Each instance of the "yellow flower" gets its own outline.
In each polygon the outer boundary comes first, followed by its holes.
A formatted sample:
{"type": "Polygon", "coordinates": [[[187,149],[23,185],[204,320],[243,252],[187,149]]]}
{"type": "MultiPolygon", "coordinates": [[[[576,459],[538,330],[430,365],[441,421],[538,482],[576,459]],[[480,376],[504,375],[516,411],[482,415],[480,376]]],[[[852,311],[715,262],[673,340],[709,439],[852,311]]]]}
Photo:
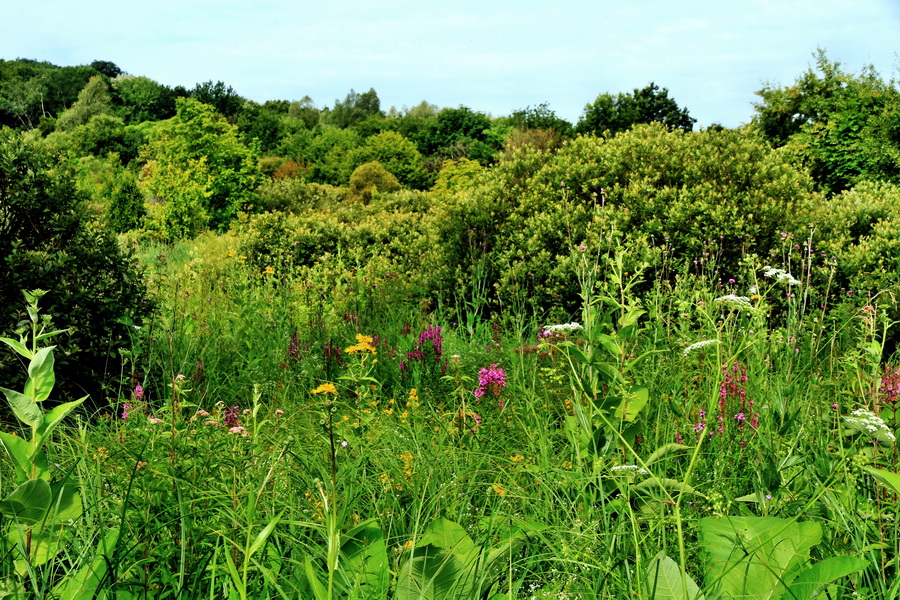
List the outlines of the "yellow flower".
{"type": "Polygon", "coordinates": [[[272,275],[276,272],[272,266],[268,266],[263,270],[263,275],[272,275]]]}
{"type": "Polygon", "coordinates": [[[335,385],[332,383],[324,383],[319,386],[311,391],[312,394],[329,393],[334,395],[338,394],[335,385]]]}
{"type": "Polygon", "coordinates": [[[512,462],[519,463],[524,461],[524,456],[520,455],[514,455],[516,456],[511,456],[510,459],[512,462]]]}
{"type": "Polygon", "coordinates": [[[496,483],[492,485],[492,489],[497,495],[502,497],[506,495],[507,491],[502,485],[496,483]]]}
{"type": "Polygon", "coordinates": [[[369,352],[373,355],[377,353],[375,348],[372,344],[374,343],[374,338],[360,334],[356,335],[357,344],[349,347],[344,350],[345,353],[350,354],[365,352],[369,352]]]}

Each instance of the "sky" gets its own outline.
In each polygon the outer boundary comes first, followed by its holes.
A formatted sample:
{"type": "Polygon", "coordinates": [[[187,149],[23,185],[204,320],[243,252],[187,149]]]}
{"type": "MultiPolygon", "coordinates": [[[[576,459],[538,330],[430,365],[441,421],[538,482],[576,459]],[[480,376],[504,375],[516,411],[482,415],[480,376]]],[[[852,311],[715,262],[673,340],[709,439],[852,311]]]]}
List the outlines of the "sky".
{"type": "Polygon", "coordinates": [[[788,85],[814,64],[818,47],[852,73],[872,64],[885,79],[900,78],[900,0],[558,0],[554,3],[529,0],[456,0],[452,2],[397,0],[256,0],[155,0],[151,3],[101,0],[0,0],[0,59],[29,58],[64,66],[109,60],[131,75],[148,77],[170,86],[222,81],[244,97],[260,102],[271,99],[299,100],[308,95],[318,107],[332,106],[350,91],[376,90],[383,109],[412,107],[424,100],[440,107],[466,106],[496,117],[544,103],[559,116],[576,123],[586,105],[602,93],[628,93],[654,82],[704,127],[715,123],[731,128],[750,121],[757,91],[765,85],[788,85]]]}

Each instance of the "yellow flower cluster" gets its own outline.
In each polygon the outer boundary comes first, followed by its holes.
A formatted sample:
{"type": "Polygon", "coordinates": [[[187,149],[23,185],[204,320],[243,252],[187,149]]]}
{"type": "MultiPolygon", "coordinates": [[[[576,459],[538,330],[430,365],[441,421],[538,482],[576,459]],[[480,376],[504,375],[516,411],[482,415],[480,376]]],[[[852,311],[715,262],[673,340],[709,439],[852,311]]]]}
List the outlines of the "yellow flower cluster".
{"type": "Polygon", "coordinates": [[[276,272],[272,266],[268,266],[263,270],[263,275],[272,275],[276,272]]]}
{"type": "Polygon", "coordinates": [[[373,345],[374,339],[369,336],[365,336],[361,334],[356,335],[357,344],[346,348],[344,352],[348,354],[353,354],[357,353],[368,352],[372,354],[376,354],[376,350],[373,345]]]}
{"type": "Polygon", "coordinates": [[[311,391],[312,394],[330,393],[336,396],[337,392],[335,385],[332,383],[324,383],[319,386],[311,391]]]}

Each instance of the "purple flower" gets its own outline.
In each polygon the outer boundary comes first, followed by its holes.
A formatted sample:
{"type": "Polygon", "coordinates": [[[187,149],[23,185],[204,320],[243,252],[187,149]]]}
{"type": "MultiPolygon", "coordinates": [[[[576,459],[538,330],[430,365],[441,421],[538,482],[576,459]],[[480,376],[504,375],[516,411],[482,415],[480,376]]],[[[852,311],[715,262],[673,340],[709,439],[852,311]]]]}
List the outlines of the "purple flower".
{"type": "Polygon", "coordinates": [[[506,375],[502,368],[496,364],[492,364],[489,368],[482,368],[479,372],[479,386],[474,393],[475,397],[480,398],[484,396],[486,392],[490,392],[499,397],[500,392],[506,385],[506,375]]]}
{"type": "Polygon", "coordinates": [[[144,394],[143,389],[141,385],[137,385],[135,388],[134,393],[134,397],[137,401],[138,400],[142,399],[144,394]]]}
{"type": "Polygon", "coordinates": [[[129,412],[132,408],[131,404],[125,403],[123,407],[122,417],[121,415],[122,420],[127,420],[129,415],[129,412]]]}

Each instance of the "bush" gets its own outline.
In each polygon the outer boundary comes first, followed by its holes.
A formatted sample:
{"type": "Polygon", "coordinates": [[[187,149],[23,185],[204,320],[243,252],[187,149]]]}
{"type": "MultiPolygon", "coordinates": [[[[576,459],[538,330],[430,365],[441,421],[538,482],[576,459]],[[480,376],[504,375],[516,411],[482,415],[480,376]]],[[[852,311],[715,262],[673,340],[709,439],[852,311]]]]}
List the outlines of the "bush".
{"type": "Polygon", "coordinates": [[[373,195],[380,192],[387,193],[399,190],[401,186],[397,178],[377,161],[362,164],[354,170],[350,178],[350,199],[367,205],[371,200],[373,195]]]}
{"type": "MultiPolygon", "coordinates": [[[[132,260],[123,254],[108,232],[90,224],[76,193],[71,172],[9,128],[0,131],[0,294],[0,332],[7,336],[16,328],[21,316],[22,289],[48,290],[41,303],[44,313],[50,315],[58,327],[74,329],[69,338],[58,340],[62,352],[57,353],[57,377],[69,386],[63,393],[70,397],[81,397],[87,390],[97,402],[103,383],[112,383],[120,368],[119,349],[128,347],[131,333],[126,321],[138,323],[150,312],[145,289],[132,260]]],[[[10,355],[0,355],[0,379],[5,387],[15,388],[21,381],[21,369],[10,355]]]]}

